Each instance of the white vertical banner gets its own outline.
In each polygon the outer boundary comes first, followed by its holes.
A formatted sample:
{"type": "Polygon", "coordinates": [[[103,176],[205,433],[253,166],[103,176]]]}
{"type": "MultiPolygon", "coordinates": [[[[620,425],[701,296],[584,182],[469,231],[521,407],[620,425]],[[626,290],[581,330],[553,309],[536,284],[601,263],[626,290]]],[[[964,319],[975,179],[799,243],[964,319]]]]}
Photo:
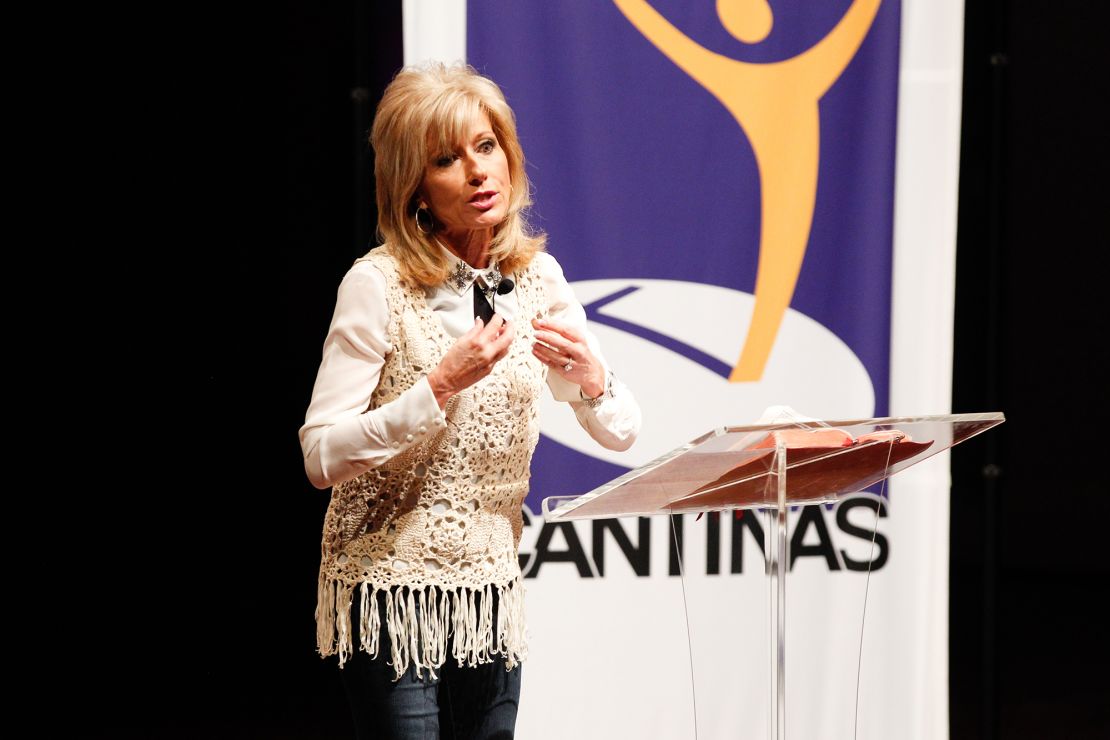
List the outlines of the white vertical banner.
{"type": "MultiPolygon", "coordinates": [[[[828,419],[947,413],[950,405],[963,6],[958,0],[849,0],[796,4],[750,0],[624,0],[584,3],[404,0],[405,62],[467,60],[500,84],[515,111],[536,199],[533,222],[549,234],[549,249],[561,262],[615,370],[635,392],[644,410],[644,434],[628,454],[606,453],[583,436],[566,408],[545,403],[521,553],[526,580],[531,654],[526,664],[518,736],[526,738],[767,738],[770,706],[769,593],[762,550],[765,523],[758,513],[545,525],[538,515],[540,497],[586,491],[716,426],[751,423],[771,404],[785,404],[808,416],[828,419]]],[[[787,582],[787,736],[798,738],[947,738],[948,455],[939,455],[877,488],[832,506],[808,507],[790,514],[793,563],[787,582]]]]}
{"type": "MultiPolygon", "coordinates": [[[[948,413],[951,406],[958,189],[963,65],[964,0],[903,0],[895,198],[891,373],[891,410],[892,414],[948,413]]],[[[861,737],[894,736],[891,715],[903,718],[905,737],[940,739],[949,736],[948,682],[950,457],[947,451],[891,479],[892,497],[898,502],[896,515],[889,520],[891,535],[911,557],[907,558],[889,592],[875,591],[875,619],[897,627],[884,633],[868,632],[864,652],[868,691],[860,697],[864,708],[874,701],[886,701],[884,712],[861,712],[861,737]],[[882,685],[883,665],[877,665],[892,641],[908,654],[907,671],[887,674],[893,685],[882,685]]]]}
{"type": "Polygon", "coordinates": [[[449,64],[466,60],[466,0],[402,0],[402,36],[404,65],[409,66],[428,61],[440,61],[449,64]]]}

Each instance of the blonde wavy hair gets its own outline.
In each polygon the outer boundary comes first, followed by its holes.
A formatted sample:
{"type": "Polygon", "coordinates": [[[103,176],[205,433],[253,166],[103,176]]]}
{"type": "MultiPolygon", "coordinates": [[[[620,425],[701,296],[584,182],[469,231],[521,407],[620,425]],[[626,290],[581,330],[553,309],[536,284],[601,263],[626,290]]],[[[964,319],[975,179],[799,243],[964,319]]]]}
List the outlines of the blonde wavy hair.
{"type": "Polygon", "coordinates": [[[498,85],[467,65],[446,66],[438,62],[401,70],[386,89],[376,113],[370,138],[375,154],[375,173],[380,237],[398,261],[402,277],[428,287],[442,283],[448,276],[447,261],[433,238],[435,232],[425,235],[417,227],[414,215],[419,204],[418,189],[422,183],[427,163],[442,152],[454,150],[468,136],[468,127],[483,112],[506,155],[512,187],[506,219],[495,227],[489,254],[504,273],[512,273],[528,265],[537,251],[543,251],[546,235],[532,232],[523,211],[531,204],[529,183],[525,171],[523,153],[516,132],[515,117],[498,85]]]}

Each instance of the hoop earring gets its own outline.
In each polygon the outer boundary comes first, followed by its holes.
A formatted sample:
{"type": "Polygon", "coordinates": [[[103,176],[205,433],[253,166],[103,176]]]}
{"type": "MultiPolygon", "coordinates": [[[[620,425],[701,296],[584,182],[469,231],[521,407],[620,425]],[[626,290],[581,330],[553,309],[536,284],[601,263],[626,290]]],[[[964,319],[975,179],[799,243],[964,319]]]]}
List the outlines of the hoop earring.
{"type": "Polygon", "coordinates": [[[434,230],[434,220],[430,210],[423,203],[419,205],[414,214],[414,219],[417,230],[424,235],[430,235],[434,230]],[[427,224],[427,229],[422,225],[421,214],[423,211],[427,224]]]}

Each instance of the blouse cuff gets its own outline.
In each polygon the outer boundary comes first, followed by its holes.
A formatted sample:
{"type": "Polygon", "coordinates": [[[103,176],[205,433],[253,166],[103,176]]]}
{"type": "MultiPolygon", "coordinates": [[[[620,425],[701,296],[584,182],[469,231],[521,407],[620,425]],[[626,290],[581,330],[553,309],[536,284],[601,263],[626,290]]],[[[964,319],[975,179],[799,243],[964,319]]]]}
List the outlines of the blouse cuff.
{"type": "Polygon", "coordinates": [[[369,439],[378,441],[387,451],[398,454],[414,444],[422,442],[427,435],[436,433],[446,424],[446,415],[440,408],[427,377],[423,377],[411,388],[389,404],[390,410],[389,415],[368,413],[362,416],[369,439]]]}
{"type": "Polygon", "coordinates": [[[603,394],[603,399],[596,403],[591,404],[581,399],[569,402],[579,423],[595,440],[608,449],[620,451],[627,450],[633,443],[638,435],[641,425],[641,412],[631,393],[617,378],[610,376],[612,381],[611,394],[603,394]]]}

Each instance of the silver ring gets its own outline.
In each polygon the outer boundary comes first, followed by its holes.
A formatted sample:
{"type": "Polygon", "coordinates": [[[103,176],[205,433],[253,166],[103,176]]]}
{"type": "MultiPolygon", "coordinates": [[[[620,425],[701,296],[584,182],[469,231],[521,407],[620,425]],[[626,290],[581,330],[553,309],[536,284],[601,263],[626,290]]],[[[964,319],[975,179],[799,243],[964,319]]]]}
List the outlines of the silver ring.
{"type": "Polygon", "coordinates": [[[563,370],[566,372],[570,372],[573,368],[573,364],[572,362],[568,362],[563,366],[563,370]]]}

